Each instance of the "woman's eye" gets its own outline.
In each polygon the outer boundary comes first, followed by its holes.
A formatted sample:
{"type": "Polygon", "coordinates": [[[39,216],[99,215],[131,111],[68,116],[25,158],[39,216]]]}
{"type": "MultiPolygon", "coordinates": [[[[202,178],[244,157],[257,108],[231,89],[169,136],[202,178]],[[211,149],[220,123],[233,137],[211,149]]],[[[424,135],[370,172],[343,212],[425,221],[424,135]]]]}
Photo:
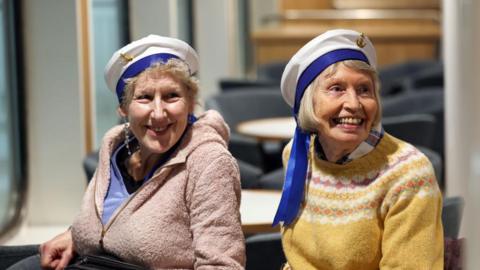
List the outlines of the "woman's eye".
{"type": "Polygon", "coordinates": [[[334,92],[332,93],[339,92],[340,92],[344,89],[339,85],[334,85],[328,88],[329,93],[330,92],[334,92]]]}
{"type": "Polygon", "coordinates": [[[364,96],[371,96],[373,92],[371,87],[364,85],[365,86],[360,86],[357,91],[358,91],[358,94],[364,96]]]}
{"type": "Polygon", "coordinates": [[[152,96],[151,98],[151,95],[145,94],[140,94],[136,96],[135,95],[135,100],[151,100],[152,96]]]}
{"type": "Polygon", "coordinates": [[[181,96],[179,94],[175,92],[171,92],[172,93],[168,93],[166,96],[167,100],[170,100],[175,99],[181,96]]]}

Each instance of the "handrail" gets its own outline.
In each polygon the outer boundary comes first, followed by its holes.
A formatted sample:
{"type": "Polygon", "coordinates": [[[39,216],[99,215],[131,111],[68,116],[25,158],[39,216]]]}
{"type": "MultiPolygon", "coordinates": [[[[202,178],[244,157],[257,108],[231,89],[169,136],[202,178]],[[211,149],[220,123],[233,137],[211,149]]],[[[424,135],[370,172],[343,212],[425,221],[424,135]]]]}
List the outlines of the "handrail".
{"type": "Polygon", "coordinates": [[[397,19],[413,19],[432,20],[437,22],[441,22],[441,11],[434,9],[327,9],[305,10],[298,10],[292,9],[286,11],[282,14],[273,14],[265,16],[262,20],[263,23],[267,23],[273,21],[289,21],[312,20],[381,20],[390,19],[394,20],[397,19]]]}

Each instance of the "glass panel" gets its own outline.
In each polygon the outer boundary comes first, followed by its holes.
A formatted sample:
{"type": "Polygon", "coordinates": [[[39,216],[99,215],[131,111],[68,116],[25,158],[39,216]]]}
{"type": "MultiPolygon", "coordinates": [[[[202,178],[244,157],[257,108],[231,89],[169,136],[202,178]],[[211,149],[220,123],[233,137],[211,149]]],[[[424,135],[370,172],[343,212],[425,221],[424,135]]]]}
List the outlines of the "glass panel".
{"type": "Polygon", "coordinates": [[[92,11],[92,22],[94,38],[94,68],[95,72],[94,76],[95,84],[95,113],[96,117],[95,148],[98,148],[102,138],[106,131],[119,122],[116,111],[118,104],[117,99],[113,93],[109,90],[104,80],[103,74],[104,68],[112,54],[122,46],[128,42],[128,36],[126,18],[125,1],[109,0],[94,0],[92,11]]]}
{"type": "Polygon", "coordinates": [[[7,217],[10,199],[10,192],[13,180],[12,173],[12,160],[11,147],[12,143],[10,133],[10,109],[9,98],[7,90],[6,70],[7,72],[6,48],[5,17],[4,4],[3,0],[0,0],[0,227],[3,227],[7,221],[7,217]]]}

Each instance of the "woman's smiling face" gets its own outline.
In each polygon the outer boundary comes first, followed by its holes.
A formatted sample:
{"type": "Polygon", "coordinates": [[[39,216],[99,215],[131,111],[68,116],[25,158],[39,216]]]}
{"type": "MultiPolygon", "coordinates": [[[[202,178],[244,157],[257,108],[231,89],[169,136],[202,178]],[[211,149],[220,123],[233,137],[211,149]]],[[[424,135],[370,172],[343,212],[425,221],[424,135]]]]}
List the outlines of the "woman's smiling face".
{"type": "Polygon", "coordinates": [[[314,90],[313,103],[315,115],[319,124],[317,131],[319,138],[323,148],[336,149],[341,156],[351,152],[363,141],[368,137],[376,116],[378,109],[378,104],[375,95],[375,84],[372,77],[367,73],[358,71],[339,63],[333,73],[325,71],[319,75],[318,82],[314,90]]]}
{"type": "Polygon", "coordinates": [[[178,79],[174,76],[164,72],[153,71],[140,74],[134,88],[133,98],[125,108],[121,107],[119,111],[121,115],[128,118],[130,125],[130,129],[138,141],[142,152],[146,153],[159,154],[167,152],[170,148],[176,144],[186,129],[188,122],[188,114],[193,111],[192,101],[187,92],[187,87],[178,79]]]}

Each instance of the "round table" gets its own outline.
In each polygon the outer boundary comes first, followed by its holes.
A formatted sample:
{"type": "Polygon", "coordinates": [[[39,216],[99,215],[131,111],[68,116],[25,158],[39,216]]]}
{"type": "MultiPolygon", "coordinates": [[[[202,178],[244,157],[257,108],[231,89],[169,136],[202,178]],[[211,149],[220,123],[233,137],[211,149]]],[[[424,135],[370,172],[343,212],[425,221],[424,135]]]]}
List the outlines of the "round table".
{"type": "Polygon", "coordinates": [[[240,210],[242,222],[242,229],[245,234],[250,234],[270,232],[278,232],[280,226],[272,227],[272,223],[281,197],[281,192],[274,190],[253,190],[243,189],[242,194],[240,210]]]}
{"type": "Polygon", "coordinates": [[[282,141],[291,139],[293,137],[296,125],[295,121],[293,117],[280,117],[276,118],[268,118],[251,120],[240,123],[237,127],[237,132],[244,135],[255,138],[259,140],[265,140],[282,141]]]}

